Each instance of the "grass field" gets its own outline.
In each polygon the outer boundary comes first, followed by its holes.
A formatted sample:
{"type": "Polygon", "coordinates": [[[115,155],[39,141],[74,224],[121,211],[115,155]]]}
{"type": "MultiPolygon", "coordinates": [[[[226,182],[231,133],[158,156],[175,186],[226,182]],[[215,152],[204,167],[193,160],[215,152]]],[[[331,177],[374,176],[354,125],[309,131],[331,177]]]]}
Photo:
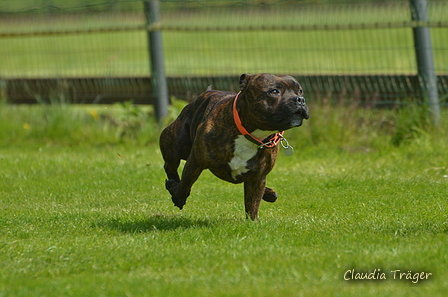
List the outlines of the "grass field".
{"type": "MultiPolygon", "coordinates": [[[[390,23],[409,21],[410,15],[408,7],[401,5],[386,5],[328,6],[306,7],[302,9],[242,10],[231,11],[218,9],[184,13],[170,11],[162,13],[162,21],[165,26],[197,29],[189,31],[163,30],[165,63],[167,76],[199,75],[237,75],[248,72],[266,72],[308,75],[317,74],[415,74],[417,69],[411,28],[364,29],[352,30],[281,30],[249,31],[245,30],[215,31],[205,31],[211,27],[280,26],[390,23]]],[[[0,77],[43,77],[66,76],[74,77],[95,76],[145,76],[149,74],[148,48],[146,32],[142,31],[116,32],[49,36],[1,37],[0,58],[0,77]]],[[[141,12],[127,13],[47,15],[22,15],[0,19],[0,33],[17,32],[31,32],[120,27],[146,23],[141,12]]],[[[436,72],[440,74],[448,73],[446,27],[431,29],[436,72]]],[[[431,21],[446,21],[448,5],[430,6],[431,21]]]]}
{"type": "MultiPolygon", "coordinates": [[[[244,219],[242,186],[224,183],[205,171],[196,184],[184,210],[180,211],[174,207],[164,186],[164,176],[157,138],[160,129],[149,118],[150,109],[124,104],[112,106],[20,106],[0,105],[0,197],[0,296],[423,296],[445,296],[448,280],[446,247],[448,243],[448,136],[447,110],[443,111],[441,130],[431,128],[421,117],[421,108],[411,107],[400,110],[373,110],[321,104],[311,105],[312,117],[301,128],[288,131],[286,136],[297,152],[290,158],[280,155],[276,166],[268,178],[268,184],[279,192],[281,198],[274,204],[263,203],[260,210],[260,220],[257,224],[244,219]],[[349,280],[352,268],[357,272],[384,271],[386,280],[349,280]],[[393,278],[396,269],[413,277],[420,272],[431,273],[426,280],[393,278]]],[[[176,102],[171,111],[172,118],[182,106],[176,102]]]]}

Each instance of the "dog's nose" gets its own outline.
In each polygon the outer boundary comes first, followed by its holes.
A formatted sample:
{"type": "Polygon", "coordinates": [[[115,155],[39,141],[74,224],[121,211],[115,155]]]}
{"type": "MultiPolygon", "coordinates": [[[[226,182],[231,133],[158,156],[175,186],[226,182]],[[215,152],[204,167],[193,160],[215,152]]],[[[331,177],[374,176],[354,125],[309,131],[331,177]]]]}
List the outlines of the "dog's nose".
{"type": "Polygon", "coordinates": [[[306,103],[306,101],[304,97],[296,97],[294,98],[297,103],[301,106],[304,106],[306,103]]]}

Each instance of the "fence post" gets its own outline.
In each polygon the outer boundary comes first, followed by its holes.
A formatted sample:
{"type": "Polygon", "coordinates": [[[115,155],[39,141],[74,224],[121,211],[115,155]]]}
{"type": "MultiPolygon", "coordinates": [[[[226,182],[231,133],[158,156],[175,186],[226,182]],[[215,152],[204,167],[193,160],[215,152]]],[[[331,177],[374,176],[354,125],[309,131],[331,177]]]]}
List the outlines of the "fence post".
{"type": "Polygon", "coordinates": [[[5,79],[0,78],[0,105],[6,103],[8,101],[7,98],[7,83],[5,79]]]}
{"type": "MultiPolygon", "coordinates": [[[[437,125],[440,123],[440,109],[437,85],[437,77],[435,72],[431,41],[429,28],[426,26],[421,26],[419,25],[413,28],[414,46],[416,53],[416,58],[419,76],[423,82],[423,95],[428,98],[430,108],[434,124],[437,125]]],[[[412,17],[412,21],[424,22],[428,22],[427,0],[410,0],[412,17]]]]}
{"type": "MultiPolygon", "coordinates": [[[[148,43],[150,61],[151,77],[154,99],[153,103],[156,117],[159,123],[168,114],[168,92],[166,79],[164,65],[164,61],[162,39],[161,31],[148,30],[148,43]]],[[[146,0],[144,3],[144,7],[147,25],[150,26],[157,25],[159,21],[159,0],[146,0]]]]}

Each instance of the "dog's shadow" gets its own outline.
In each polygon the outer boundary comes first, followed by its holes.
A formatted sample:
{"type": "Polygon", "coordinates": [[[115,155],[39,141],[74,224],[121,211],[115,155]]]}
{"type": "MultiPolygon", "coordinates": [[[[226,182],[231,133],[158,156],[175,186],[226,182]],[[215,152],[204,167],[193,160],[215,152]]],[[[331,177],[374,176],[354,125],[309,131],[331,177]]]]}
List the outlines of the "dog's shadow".
{"type": "Polygon", "coordinates": [[[159,231],[166,231],[179,229],[200,228],[205,228],[210,227],[214,224],[211,221],[202,219],[191,219],[179,216],[173,216],[157,214],[145,219],[130,221],[115,218],[96,225],[98,227],[106,228],[119,231],[123,233],[143,233],[159,231]]]}

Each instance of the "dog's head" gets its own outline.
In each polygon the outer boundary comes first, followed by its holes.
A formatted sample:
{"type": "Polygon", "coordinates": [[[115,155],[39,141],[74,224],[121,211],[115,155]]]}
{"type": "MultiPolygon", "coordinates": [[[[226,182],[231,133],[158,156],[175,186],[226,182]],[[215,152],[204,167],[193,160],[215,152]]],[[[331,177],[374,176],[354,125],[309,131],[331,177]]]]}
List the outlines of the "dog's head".
{"type": "Polygon", "coordinates": [[[287,75],[257,74],[258,75],[243,74],[240,78],[241,97],[244,102],[244,112],[246,116],[252,123],[256,123],[257,129],[266,130],[276,130],[280,131],[285,130],[302,125],[302,121],[309,118],[309,110],[307,105],[303,96],[303,91],[299,83],[292,77],[287,75]]]}

